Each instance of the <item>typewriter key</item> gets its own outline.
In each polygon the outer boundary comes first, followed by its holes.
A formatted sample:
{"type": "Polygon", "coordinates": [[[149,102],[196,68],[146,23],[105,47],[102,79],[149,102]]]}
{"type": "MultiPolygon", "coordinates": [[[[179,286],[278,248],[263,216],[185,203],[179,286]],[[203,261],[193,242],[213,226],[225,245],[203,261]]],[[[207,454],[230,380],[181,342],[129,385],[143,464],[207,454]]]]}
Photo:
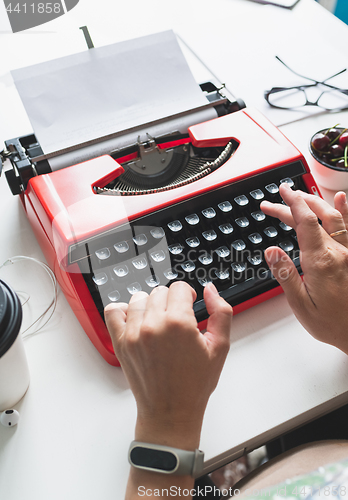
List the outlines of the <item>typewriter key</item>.
{"type": "Polygon", "coordinates": [[[145,257],[141,257],[139,258],[133,259],[132,262],[133,266],[138,270],[141,270],[147,267],[147,261],[145,257]]]}
{"type": "Polygon", "coordinates": [[[257,211],[251,213],[251,214],[254,220],[258,222],[265,220],[266,216],[263,211],[259,210],[257,211]]]}
{"type": "Polygon", "coordinates": [[[271,239],[276,237],[278,234],[278,232],[276,228],[272,226],[270,226],[266,228],[265,227],[264,231],[263,231],[266,236],[271,239]]]}
{"type": "Polygon", "coordinates": [[[166,279],[171,280],[173,280],[177,278],[178,277],[178,273],[175,271],[171,269],[166,269],[168,270],[163,271],[163,273],[166,279]]]}
{"type": "Polygon", "coordinates": [[[228,212],[232,210],[232,206],[230,202],[229,201],[225,201],[218,204],[218,208],[223,212],[228,212]]]}
{"type": "Polygon", "coordinates": [[[109,249],[107,248],[102,248],[102,249],[95,251],[95,255],[96,255],[98,259],[103,260],[105,260],[109,258],[111,254],[109,249]]]}
{"type": "Polygon", "coordinates": [[[226,223],[219,226],[220,231],[224,234],[226,235],[232,233],[233,231],[233,227],[230,223],[226,223]]]}
{"type": "Polygon", "coordinates": [[[161,239],[165,234],[165,233],[162,227],[157,227],[159,228],[154,228],[150,230],[150,234],[156,239],[161,239]]]}
{"type": "Polygon", "coordinates": [[[122,242],[115,244],[114,245],[115,250],[119,253],[124,253],[128,251],[129,247],[128,243],[126,241],[122,241],[122,242]]]}
{"type": "Polygon", "coordinates": [[[160,251],[155,251],[150,253],[150,255],[153,261],[157,263],[162,262],[164,259],[165,261],[165,252],[162,250],[158,250],[160,251]]]}
{"type": "Polygon", "coordinates": [[[127,286],[127,288],[128,292],[132,295],[136,293],[141,291],[142,290],[141,285],[137,282],[135,282],[127,286]]]}
{"type": "Polygon", "coordinates": [[[294,185],[294,181],[291,178],[287,177],[289,178],[285,178],[281,180],[280,179],[280,184],[285,183],[286,183],[291,187],[295,186],[294,185]]]}
{"type": "Polygon", "coordinates": [[[199,223],[199,218],[197,214],[192,214],[185,217],[186,222],[191,225],[195,225],[199,223]]]}
{"type": "Polygon", "coordinates": [[[253,244],[256,245],[260,244],[262,241],[262,237],[259,233],[255,232],[257,233],[253,233],[248,236],[249,241],[253,244]]]}
{"type": "Polygon", "coordinates": [[[186,242],[189,247],[194,248],[198,247],[200,244],[200,240],[196,237],[192,237],[187,239],[186,238],[186,242]]]}
{"type": "Polygon", "coordinates": [[[279,191],[278,186],[274,183],[272,183],[267,185],[266,184],[265,189],[269,192],[267,193],[273,194],[273,195],[278,193],[279,191]]]}
{"type": "Polygon", "coordinates": [[[175,255],[179,254],[183,251],[184,247],[180,244],[175,244],[168,246],[168,250],[169,250],[171,254],[175,255]]]}
{"type": "Polygon", "coordinates": [[[226,246],[224,246],[217,248],[215,251],[218,256],[222,258],[224,258],[230,255],[230,251],[229,250],[226,246]]]}
{"type": "Polygon", "coordinates": [[[138,246],[142,246],[146,244],[147,242],[147,236],[144,234],[140,234],[133,237],[133,239],[134,243],[138,246]]]}
{"type": "Polygon", "coordinates": [[[288,234],[291,230],[292,232],[292,227],[288,225],[281,221],[279,224],[279,227],[283,230],[285,234],[288,234]]]}
{"type": "Polygon", "coordinates": [[[291,252],[294,248],[294,246],[292,242],[288,240],[284,241],[279,243],[279,247],[286,252],[291,252]]]}
{"type": "Polygon", "coordinates": [[[203,277],[205,278],[197,278],[198,283],[203,287],[204,287],[210,283],[212,283],[212,279],[211,281],[208,277],[203,277]]]}
{"type": "Polygon", "coordinates": [[[232,243],[232,247],[237,251],[243,251],[246,247],[246,245],[244,241],[240,239],[237,240],[236,240],[232,243]]]}
{"type": "Polygon", "coordinates": [[[262,257],[259,255],[249,255],[248,254],[247,259],[249,262],[251,264],[256,267],[260,265],[262,262],[262,257]]]}
{"type": "Polygon", "coordinates": [[[214,272],[216,276],[219,280],[225,280],[229,278],[230,277],[230,273],[228,269],[216,269],[214,272]]]}
{"type": "Polygon", "coordinates": [[[236,203],[237,204],[242,207],[247,205],[249,202],[248,198],[245,195],[242,195],[235,197],[234,200],[236,203]]]}
{"type": "Polygon", "coordinates": [[[121,265],[114,267],[113,270],[116,275],[116,276],[120,277],[124,277],[128,275],[129,271],[127,265],[121,265]]]}
{"type": "Polygon", "coordinates": [[[264,194],[261,189],[258,189],[251,191],[250,194],[254,200],[260,200],[264,198],[264,194]]]}
{"type": "Polygon", "coordinates": [[[213,230],[207,230],[202,233],[203,237],[208,241],[212,241],[216,239],[217,237],[217,235],[215,231],[213,230]]]}
{"type": "Polygon", "coordinates": [[[101,286],[107,283],[108,279],[107,275],[104,273],[100,273],[95,275],[94,275],[92,279],[96,285],[101,286]]]}
{"type": "Polygon", "coordinates": [[[232,269],[234,274],[237,276],[235,277],[240,277],[241,274],[246,270],[246,266],[244,262],[232,263],[231,266],[232,269]]]}
{"type": "Polygon", "coordinates": [[[199,256],[198,259],[203,265],[208,265],[212,263],[213,259],[213,257],[207,252],[205,252],[199,256]]]}
{"type": "Polygon", "coordinates": [[[167,225],[169,229],[173,232],[177,232],[181,230],[182,229],[182,225],[180,221],[178,220],[174,220],[176,221],[169,222],[167,225]]]}
{"type": "Polygon", "coordinates": [[[116,290],[108,294],[108,297],[110,301],[115,302],[119,300],[120,298],[120,293],[116,290]]]}
{"type": "Polygon", "coordinates": [[[153,276],[149,276],[149,277],[145,279],[146,284],[151,288],[154,288],[160,284],[160,282],[157,277],[153,276]]]}
{"type": "Polygon", "coordinates": [[[181,264],[182,269],[186,272],[191,272],[195,270],[195,264],[191,261],[190,260],[181,264]]]}
{"type": "Polygon", "coordinates": [[[203,210],[202,209],[202,213],[207,219],[211,219],[215,217],[216,216],[216,212],[215,212],[214,208],[210,207],[203,210]]]}
{"type": "Polygon", "coordinates": [[[235,221],[238,225],[239,227],[244,228],[248,227],[249,225],[249,220],[245,217],[239,217],[241,218],[237,218],[235,221]]]}

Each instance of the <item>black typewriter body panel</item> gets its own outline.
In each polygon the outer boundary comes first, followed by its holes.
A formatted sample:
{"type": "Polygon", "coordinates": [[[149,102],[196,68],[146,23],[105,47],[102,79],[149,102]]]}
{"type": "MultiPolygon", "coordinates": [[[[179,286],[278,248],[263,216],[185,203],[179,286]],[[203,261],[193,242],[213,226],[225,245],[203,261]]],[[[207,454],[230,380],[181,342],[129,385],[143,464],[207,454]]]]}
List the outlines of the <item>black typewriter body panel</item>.
{"type": "Polygon", "coordinates": [[[295,231],[279,220],[265,215],[259,208],[262,200],[282,203],[279,193],[280,182],[288,182],[293,188],[308,191],[302,178],[306,171],[300,160],[279,167],[264,171],[165,208],[134,220],[107,233],[96,236],[70,248],[69,262],[78,264],[83,277],[95,304],[102,317],[104,307],[111,302],[128,302],[133,294],[141,290],[150,293],[153,288],[159,285],[170,286],[174,281],[183,280],[190,284],[197,292],[194,310],[198,323],[208,317],[203,298],[204,285],[213,281],[221,296],[234,306],[278,286],[264,259],[264,250],[270,246],[279,246],[291,257],[301,274],[299,250],[295,231]]]}

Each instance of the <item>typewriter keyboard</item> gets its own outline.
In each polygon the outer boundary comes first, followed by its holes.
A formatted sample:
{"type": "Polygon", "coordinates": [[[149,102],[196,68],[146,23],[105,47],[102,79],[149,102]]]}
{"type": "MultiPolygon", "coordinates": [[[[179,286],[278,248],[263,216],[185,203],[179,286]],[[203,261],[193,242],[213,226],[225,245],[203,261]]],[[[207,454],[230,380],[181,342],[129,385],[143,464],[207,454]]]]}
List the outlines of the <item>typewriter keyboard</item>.
{"type": "Polygon", "coordinates": [[[242,180],[173,205],[130,222],[112,231],[75,246],[70,252],[70,262],[77,261],[92,297],[101,315],[105,306],[111,302],[128,302],[133,294],[142,290],[150,293],[153,288],[159,285],[169,286],[174,281],[185,280],[198,292],[194,308],[198,322],[208,317],[203,299],[203,290],[206,283],[213,282],[223,297],[233,306],[277,286],[264,259],[264,250],[269,246],[277,245],[291,257],[300,273],[298,245],[295,230],[278,220],[265,215],[260,209],[260,201],[282,202],[279,192],[279,184],[286,181],[295,189],[307,190],[302,179],[305,170],[302,163],[298,161],[242,180]]]}

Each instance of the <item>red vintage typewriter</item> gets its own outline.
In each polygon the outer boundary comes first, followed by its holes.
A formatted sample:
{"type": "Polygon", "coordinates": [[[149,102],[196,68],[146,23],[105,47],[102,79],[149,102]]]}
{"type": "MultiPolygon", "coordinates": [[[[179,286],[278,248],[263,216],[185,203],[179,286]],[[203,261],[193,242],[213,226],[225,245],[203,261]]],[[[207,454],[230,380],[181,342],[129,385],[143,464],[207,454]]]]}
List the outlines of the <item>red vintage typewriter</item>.
{"type": "Polygon", "coordinates": [[[187,281],[198,293],[193,309],[202,329],[208,314],[203,299],[203,287],[211,281],[237,313],[281,293],[281,289],[271,275],[262,254],[269,245],[277,245],[290,255],[300,273],[299,252],[295,230],[278,220],[265,215],[260,209],[261,200],[280,202],[279,185],[285,181],[295,188],[319,195],[305,159],[280,131],[255,109],[242,108],[242,102],[229,100],[211,83],[200,86],[210,103],[222,116],[189,126],[186,133],[172,132],[140,141],[134,132],[134,141],[131,145],[105,155],[51,172],[47,159],[39,160],[43,153],[34,134],[5,142],[13,167],[5,173],[13,193],[19,194],[25,211],[48,262],[83,328],[95,346],[108,363],[118,365],[104,321],[103,310],[108,303],[128,302],[133,294],[141,290],[149,292],[158,285],[168,285],[177,280],[187,281]]]}

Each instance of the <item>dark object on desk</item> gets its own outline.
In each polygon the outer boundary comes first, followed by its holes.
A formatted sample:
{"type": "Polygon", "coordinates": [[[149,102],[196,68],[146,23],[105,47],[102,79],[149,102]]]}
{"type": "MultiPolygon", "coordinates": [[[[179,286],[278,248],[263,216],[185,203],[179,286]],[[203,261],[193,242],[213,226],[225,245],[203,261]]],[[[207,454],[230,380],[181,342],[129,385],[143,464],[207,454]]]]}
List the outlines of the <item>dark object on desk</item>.
{"type": "Polygon", "coordinates": [[[13,407],[24,395],[29,385],[29,371],[20,330],[22,319],[22,307],[18,297],[11,287],[4,282],[0,280],[0,412],[13,407]]]}
{"type": "Polygon", "coordinates": [[[22,318],[22,308],[18,297],[9,285],[8,285],[0,279],[0,358],[8,352],[17,338],[21,326],[22,318]]]}
{"type": "Polygon", "coordinates": [[[251,1],[267,5],[267,4],[289,9],[291,9],[301,0],[248,0],[251,1]]]}
{"type": "Polygon", "coordinates": [[[348,405],[345,405],[290,432],[274,440],[267,443],[267,453],[269,460],[291,449],[301,445],[317,441],[328,440],[348,440],[348,430],[347,426],[348,412],[348,405]]]}

